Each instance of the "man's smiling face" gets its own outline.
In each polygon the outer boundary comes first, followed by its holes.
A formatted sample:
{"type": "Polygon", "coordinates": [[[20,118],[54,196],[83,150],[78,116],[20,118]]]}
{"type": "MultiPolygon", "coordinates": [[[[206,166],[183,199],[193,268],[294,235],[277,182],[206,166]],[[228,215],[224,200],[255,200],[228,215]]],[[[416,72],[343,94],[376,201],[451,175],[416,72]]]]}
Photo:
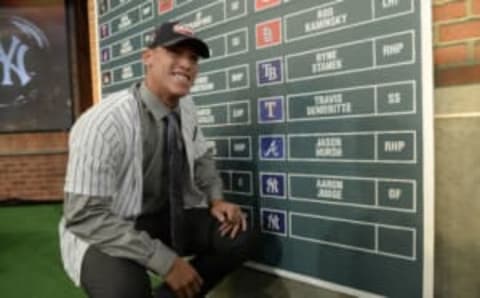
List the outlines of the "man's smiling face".
{"type": "Polygon", "coordinates": [[[187,44],[180,43],[174,46],[164,47],[158,47],[146,50],[143,56],[143,61],[147,68],[146,79],[148,87],[158,96],[163,100],[170,101],[184,96],[188,94],[196,78],[198,71],[198,62],[199,58],[197,52],[187,44]]]}

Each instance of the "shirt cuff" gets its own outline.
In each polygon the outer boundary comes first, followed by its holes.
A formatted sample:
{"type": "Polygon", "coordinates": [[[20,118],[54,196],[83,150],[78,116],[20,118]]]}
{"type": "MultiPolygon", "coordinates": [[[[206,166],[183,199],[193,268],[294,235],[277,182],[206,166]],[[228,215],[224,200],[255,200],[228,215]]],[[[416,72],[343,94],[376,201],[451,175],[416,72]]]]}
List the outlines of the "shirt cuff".
{"type": "Polygon", "coordinates": [[[207,194],[208,196],[208,200],[211,201],[217,199],[222,199],[223,197],[223,187],[221,183],[219,183],[219,184],[211,186],[207,194]]]}
{"type": "Polygon", "coordinates": [[[153,271],[157,274],[161,276],[165,275],[169,272],[172,265],[177,256],[177,254],[164,245],[160,241],[156,241],[156,246],[153,254],[148,261],[146,265],[149,269],[153,271]]]}

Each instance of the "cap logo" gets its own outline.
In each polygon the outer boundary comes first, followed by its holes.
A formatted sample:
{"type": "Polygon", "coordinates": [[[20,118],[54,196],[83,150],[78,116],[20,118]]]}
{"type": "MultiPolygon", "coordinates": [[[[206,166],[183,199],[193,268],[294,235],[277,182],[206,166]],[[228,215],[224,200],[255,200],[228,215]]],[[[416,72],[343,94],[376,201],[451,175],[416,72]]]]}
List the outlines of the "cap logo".
{"type": "Polygon", "coordinates": [[[173,31],[179,34],[191,36],[195,35],[194,34],[193,29],[189,27],[184,25],[178,24],[177,24],[173,27],[173,31]]]}

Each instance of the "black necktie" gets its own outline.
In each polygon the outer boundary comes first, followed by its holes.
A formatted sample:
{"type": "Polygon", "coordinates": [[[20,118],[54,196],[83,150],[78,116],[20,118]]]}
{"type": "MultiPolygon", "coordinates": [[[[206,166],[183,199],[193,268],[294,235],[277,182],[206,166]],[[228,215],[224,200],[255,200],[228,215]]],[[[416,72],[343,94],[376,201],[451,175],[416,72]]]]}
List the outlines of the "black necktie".
{"type": "Polygon", "coordinates": [[[170,208],[170,229],[172,241],[172,246],[179,254],[183,253],[185,247],[183,234],[184,224],[183,187],[182,183],[185,178],[183,177],[184,171],[185,165],[186,167],[184,146],[179,123],[179,117],[177,113],[172,112],[166,116],[167,125],[166,154],[164,161],[168,164],[168,192],[170,208]]]}

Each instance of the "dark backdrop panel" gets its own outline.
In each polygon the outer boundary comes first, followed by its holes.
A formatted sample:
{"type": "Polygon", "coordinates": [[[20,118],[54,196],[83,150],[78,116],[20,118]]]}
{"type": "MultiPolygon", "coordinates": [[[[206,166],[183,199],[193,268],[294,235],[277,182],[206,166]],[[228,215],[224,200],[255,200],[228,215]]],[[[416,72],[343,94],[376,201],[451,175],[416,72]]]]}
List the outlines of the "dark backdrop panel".
{"type": "Polygon", "coordinates": [[[7,132],[57,130],[64,130],[70,128],[72,121],[72,97],[71,78],[67,32],[66,6],[63,0],[52,0],[37,4],[32,1],[12,1],[0,5],[0,131],[7,132]]]}

